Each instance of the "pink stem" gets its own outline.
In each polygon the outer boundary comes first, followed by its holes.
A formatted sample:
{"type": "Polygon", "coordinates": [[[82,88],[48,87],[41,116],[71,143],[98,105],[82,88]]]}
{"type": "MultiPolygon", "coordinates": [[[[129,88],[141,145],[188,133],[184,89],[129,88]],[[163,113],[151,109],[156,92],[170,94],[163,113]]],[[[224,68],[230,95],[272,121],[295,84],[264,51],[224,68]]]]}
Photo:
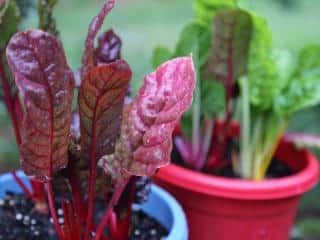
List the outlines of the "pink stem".
{"type": "Polygon", "coordinates": [[[90,232],[93,220],[92,221],[93,216],[94,204],[95,186],[96,165],[95,162],[97,162],[93,159],[92,159],[90,167],[89,186],[88,209],[86,223],[85,236],[84,240],[89,240],[90,238],[90,232]]]}
{"type": "Polygon", "coordinates": [[[70,240],[81,240],[81,228],[79,228],[79,225],[76,217],[75,216],[73,207],[70,201],[63,201],[62,205],[63,213],[64,211],[65,227],[68,229],[69,235],[70,240]]]}
{"type": "Polygon", "coordinates": [[[47,184],[48,198],[49,206],[51,214],[56,231],[58,236],[59,240],[64,240],[64,236],[60,225],[58,221],[54,199],[54,195],[53,190],[52,181],[51,179],[47,179],[47,184]]]}
{"type": "Polygon", "coordinates": [[[84,212],[83,203],[81,198],[81,194],[77,178],[73,172],[71,172],[69,179],[71,184],[73,199],[74,197],[76,211],[79,219],[79,229],[81,229],[81,226],[84,220],[84,212]]]}
{"type": "Polygon", "coordinates": [[[11,173],[14,179],[19,186],[27,196],[28,198],[32,198],[33,197],[32,194],[27,187],[18,176],[17,177],[16,171],[12,171],[11,173]]]}
{"type": "Polygon", "coordinates": [[[126,186],[129,180],[129,178],[127,178],[116,184],[115,188],[115,192],[113,194],[105,212],[99,224],[97,229],[96,234],[93,240],[100,240],[106,225],[107,225],[109,221],[109,217],[110,217],[114,207],[118,202],[120,197],[126,186]]]}
{"type": "Polygon", "coordinates": [[[37,201],[42,202],[46,201],[46,194],[44,186],[44,183],[32,178],[31,177],[30,182],[32,186],[33,194],[32,192],[33,198],[37,201]]]}

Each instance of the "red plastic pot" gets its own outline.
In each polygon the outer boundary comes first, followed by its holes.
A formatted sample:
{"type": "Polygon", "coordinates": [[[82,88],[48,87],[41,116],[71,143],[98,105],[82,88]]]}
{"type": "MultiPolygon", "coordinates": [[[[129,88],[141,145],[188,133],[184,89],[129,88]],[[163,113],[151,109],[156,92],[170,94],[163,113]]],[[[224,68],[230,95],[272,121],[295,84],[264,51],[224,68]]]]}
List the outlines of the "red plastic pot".
{"type": "Polygon", "coordinates": [[[299,200],[302,194],[309,190],[318,182],[319,174],[319,168],[317,160],[313,154],[306,150],[298,150],[290,143],[283,141],[280,144],[276,154],[276,158],[286,163],[296,174],[279,179],[272,179],[259,182],[237,179],[229,179],[221,177],[216,177],[207,175],[183,168],[173,164],[161,169],[155,177],[155,182],[163,187],[173,194],[183,206],[186,212],[190,231],[189,240],[284,240],[288,239],[289,232],[294,221],[299,200]]]}

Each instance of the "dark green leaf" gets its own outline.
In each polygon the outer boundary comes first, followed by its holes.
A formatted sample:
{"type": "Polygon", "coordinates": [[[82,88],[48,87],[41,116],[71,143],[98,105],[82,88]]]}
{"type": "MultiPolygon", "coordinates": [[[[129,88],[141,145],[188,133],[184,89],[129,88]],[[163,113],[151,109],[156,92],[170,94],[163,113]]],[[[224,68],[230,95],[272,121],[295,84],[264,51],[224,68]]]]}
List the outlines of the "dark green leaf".
{"type": "Polygon", "coordinates": [[[191,53],[193,54],[193,58],[198,68],[202,67],[207,61],[210,54],[211,44],[211,32],[209,27],[201,23],[197,22],[194,22],[187,25],[183,30],[180,36],[180,38],[177,44],[175,53],[175,57],[179,57],[187,55],[191,53]]]}

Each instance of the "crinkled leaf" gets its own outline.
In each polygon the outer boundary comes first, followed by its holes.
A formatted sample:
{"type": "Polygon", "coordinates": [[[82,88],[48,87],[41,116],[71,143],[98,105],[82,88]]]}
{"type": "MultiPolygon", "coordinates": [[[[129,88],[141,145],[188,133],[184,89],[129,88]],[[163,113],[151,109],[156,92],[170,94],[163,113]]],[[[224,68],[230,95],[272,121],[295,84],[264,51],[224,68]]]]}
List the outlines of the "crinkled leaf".
{"type": "Polygon", "coordinates": [[[292,75],[295,70],[296,63],[296,59],[290,51],[281,49],[277,49],[272,51],[272,58],[275,60],[278,72],[278,77],[280,82],[281,80],[281,85],[284,86],[285,86],[289,79],[292,75]]]}
{"type": "Polygon", "coordinates": [[[173,57],[173,53],[168,49],[167,48],[162,46],[159,46],[154,49],[152,59],[152,65],[155,69],[156,68],[162,64],[164,62],[168,60],[173,57]]]}
{"type": "Polygon", "coordinates": [[[111,174],[115,180],[129,175],[150,176],[160,167],[168,164],[170,160],[170,155],[172,147],[172,133],[183,112],[191,105],[193,92],[195,85],[195,71],[191,57],[184,57],[168,61],[162,65],[154,72],[145,77],[144,83],[133,103],[125,107],[123,115],[123,120],[121,136],[116,145],[116,149],[114,154],[105,156],[100,160],[99,165],[103,167],[107,173],[111,174]]]}
{"type": "Polygon", "coordinates": [[[83,78],[86,71],[93,67],[97,65],[97,62],[94,45],[95,39],[103,23],[105,18],[109,12],[113,9],[115,2],[115,0],[110,0],[105,2],[98,15],[94,18],[90,24],[85,44],[85,50],[82,59],[82,78],[83,78]]]}
{"type": "Polygon", "coordinates": [[[98,38],[98,46],[95,50],[95,55],[98,66],[99,64],[108,63],[112,62],[121,58],[121,52],[122,42],[119,36],[115,34],[113,30],[112,29],[110,30],[105,32],[101,34],[98,38]]]}
{"type": "Polygon", "coordinates": [[[192,53],[196,66],[200,69],[207,61],[210,55],[211,43],[211,32],[209,27],[204,24],[197,22],[193,22],[188,25],[183,29],[176,47],[176,50],[174,56],[179,57],[185,56],[192,53]]]}
{"type": "Polygon", "coordinates": [[[39,30],[31,30],[16,34],[11,40],[7,48],[7,56],[8,62],[15,76],[16,83],[24,100],[25,112],[22,129],[22,142],[20,148],[22,159],[22,167],[27,175],[34,175],[40,178],[48,177],[52,177],[54,172],[66,166],[68,161],[67,150],[68,150],[71,116],[71,108],[73,96],[74,82],[73,74],[68,65],[61,44],[54,36],[39,30]]]}
{"type": "Polygon", "coordinates": [[[108,64],[104,64],[93,68],[85,74],[80,88],[78,100],[79,104],[81,135],[81,142],[82,152],[85,159],[95,161],[102,157],[103,155],[110,154],[114,151],[115,142],[120,133],[122,111],[124,100],[132,74],[129,65],[123,60],[118,60],[108,64]]]}
{"type": "Polygon", "coordinates": [[[301,52],[297,64],[296,71],[292,75],[287,83],[286,87],[282,91],[276,99],[275,104],[275,109],[277,113],[284,115],[288,115],[293,113],[303,108],[309,107],[318,104],[320,101],[320,45],[314,45],[304,48],[301,52]]]}
{"type": "Polygon", "coordinates": [[[197,19],[209,25],[211,24],[212,20],[216,13],[220,10],[226,9],[235,8],[237,7],[237,3],[236,0],[195,0],[194,5],[194,9],[197,19]]]}
{"type": "Polygon", "coordinates": [[[253,23],[254,27],[252,39],[250,45],[250,49],[248,61],[248,69],[247,74],[249,85],[250,103],[254,106],[260,109],[267,109],[271,107],[273,103],[274,99],[279,93],[284,84],[279,77],[277,65],[272,55],[272,36],[270,30],[267,25],[266,21],[261,17],[252,14],[253,23]]]}
{"type": "Polygon", "coordinates": [[[227,86],[233,86],[235,80],[247,72],[247,63],[249,51],[249,46],[252,34],[252,20],[250,15],[245,11],[238,9],[232,9],[230,10],[224,10],[217,13],[213,19],[212,48],[211,53],[205,72],[205,76],[208,80],[213,78],[223,83],[227,86]]]}

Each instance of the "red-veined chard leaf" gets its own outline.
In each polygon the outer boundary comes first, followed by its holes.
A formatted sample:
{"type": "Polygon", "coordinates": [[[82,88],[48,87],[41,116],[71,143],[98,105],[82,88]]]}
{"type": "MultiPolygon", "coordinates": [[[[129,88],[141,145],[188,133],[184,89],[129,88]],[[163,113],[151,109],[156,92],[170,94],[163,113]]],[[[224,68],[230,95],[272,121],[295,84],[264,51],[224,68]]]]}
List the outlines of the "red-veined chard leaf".
{"type": "Polygon", "coordinates": [[[71,107],[73,95],[74,83],[73,74],[67,63],[61,43],[53,36],[40,30],[31,30],[29,31],[17,33],[10,41],[7,48],[7,56],[8,62],[15,76],[16,83],[23,98],[24,102],[25,112],[22,129],[22,142],[20,148],[22,159],[22,167],[27,175],[34,175],[40,178],[48,177],[52,177],[54,172],[66,166],[68,161],[67,153],[69,140],[71,117],[71,107]]]}
{"type": "Polygon", "coordinates": [[[121,52],[122,42],[119,36],[115,34],[113,30],[111,29],[101,34],[98,38],[98,46],[95,50],[95,53],[96,61],[98,65],[112,62],[121,58],[121,52]]]}
{"type": "Polygon", "coordinates": [[[205,71],[207,79],[215,79],[220,81],[230,88],[233,85],[235,80],[246,72],[247,68],[247,61],[249,50],[249,46],[252,33],[252,21],[250,16],[247,12],[240,9],[232,9],[218,12],[213,19],[212,47],[211,54],[205,71]]]}
{"type": "Polygon", "coordinates": [[[93,68],[85,74],[80,88],[78,100],[79,102],[80,122],[81,130],[81,142],[82,152],[85,158],[89,160],[95,161],[104,155],[112,153],[114,149],[115,142],[119,135],[121,123],[122,111],[124,102],[124,98],[127,91],[130,79],[132,74],[129,65],[123,60],[118,60],[108,64],[104,64],[93,68]]]}
{"type": "Polygon", "coordinates": [[[111,174],[115,180],[130,175],[152,175],[156,169],[169,163],[172,146],[172,133],[183,112],[191,105],[193,92],[195,85],[195,72],[193,62],[191,57],[183,57],[171,60],[163,64],[154,72],[146,76],[143,85],[134,101],[124,109],[121,136],[116,145],[116,149],[114,154],[105,156],[100,160],[99,165],[103,167],[107,173],[111,174]]]}
{"type": "MultiPolygon", "coordinates": [[[[113,30],[109,30],[107,31],[102,33],[98,38],[98,45],[96,49],[95,50],[95,54],[94,58],[97,65],[105,64],[106,63],[110,63],[121,58],[121,52],[122,42],[119,36],[115,34],[113,30]]],[[[76,70],[74,71],[75,77],[76,87],[79,88],[81,84],[81,72],[80,70],[76,70]]]]}

